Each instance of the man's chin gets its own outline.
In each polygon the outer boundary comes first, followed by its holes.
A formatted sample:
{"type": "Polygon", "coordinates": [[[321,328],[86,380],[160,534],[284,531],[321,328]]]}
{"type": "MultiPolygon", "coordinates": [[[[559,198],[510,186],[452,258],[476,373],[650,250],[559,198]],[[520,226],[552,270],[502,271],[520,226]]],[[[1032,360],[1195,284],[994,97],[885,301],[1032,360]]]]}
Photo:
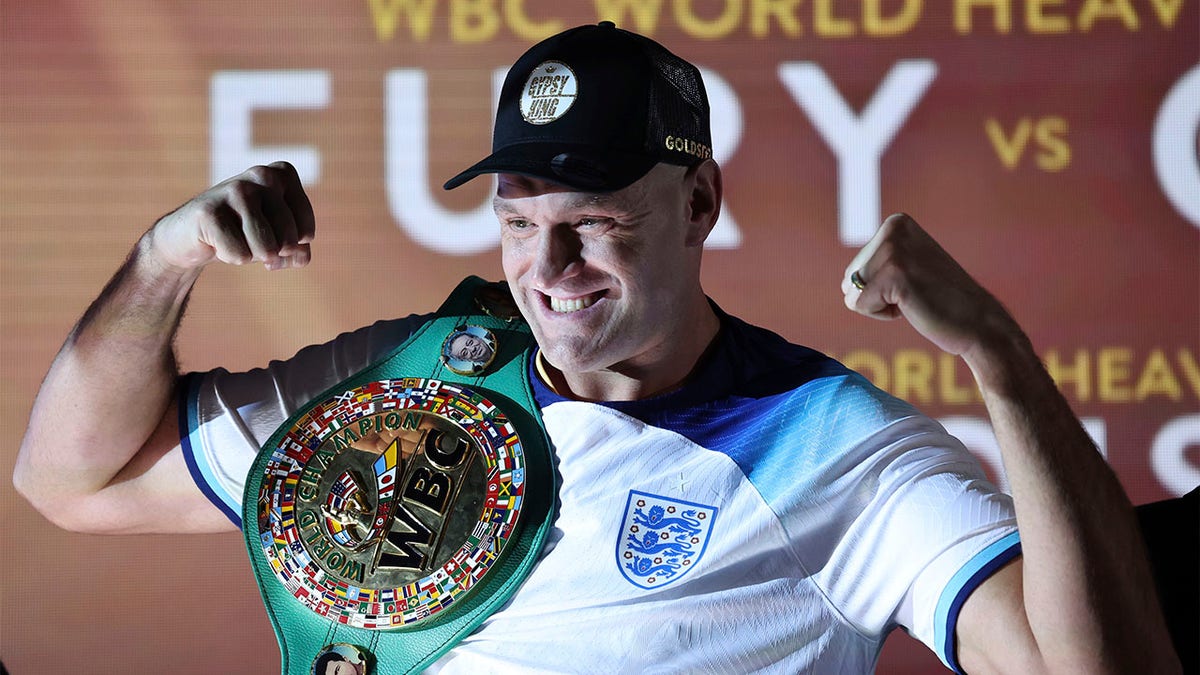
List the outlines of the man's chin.
{"type": "Polygon", "coordinates": [[[579,345],[566,344],[562,341],[555,341],[549,344],[539,343],[542,355],[548,365],[562,373],[580,373],[603,370],[606,366],[602,357],[595,349],[586,349],[579,345]]]}

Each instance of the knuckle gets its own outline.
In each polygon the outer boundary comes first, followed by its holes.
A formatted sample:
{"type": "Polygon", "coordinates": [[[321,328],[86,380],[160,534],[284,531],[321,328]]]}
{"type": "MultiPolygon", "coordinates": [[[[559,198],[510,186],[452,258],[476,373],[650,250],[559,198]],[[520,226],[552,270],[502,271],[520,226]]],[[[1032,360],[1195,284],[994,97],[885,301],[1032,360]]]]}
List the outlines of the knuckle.
{"type": "Polygon", "coordinates": [[[190,209],[192,215],[200,220],[210,222],[220,222],[220,213],[219,202],[212,199],[202,198],[198,198],[192,202],[190,209]]]}
{"type": "Polygon", "coordinates": [[[293,164],[285,160],[277,160],[269,164],[268,167],[285,173],[291,175],[297,175],[297,171],[293,164]]]}
{"type": "Polygon", "coordinates": [[[266,180],[269,180],[271,175],[273,172],[269,167],[261,165],[256,165],[246,170],[242,175],[253,182],[261,184],[266,180]]]}
{"type": "Polygon", "coordinates": [[[255,194],[257,186],[251,181],[239,178],[228,182],[225,186],[225,197],[229,204],[236,209],[244,207],[255,194]]]}
{"type": "Polygon", "coordinates": [[[898,212],[891,215],[885,220],[880,229],[886,238],[902,238],[908,236],[912,229],[915,223],[908,215],[902,212],[898,212]]]}

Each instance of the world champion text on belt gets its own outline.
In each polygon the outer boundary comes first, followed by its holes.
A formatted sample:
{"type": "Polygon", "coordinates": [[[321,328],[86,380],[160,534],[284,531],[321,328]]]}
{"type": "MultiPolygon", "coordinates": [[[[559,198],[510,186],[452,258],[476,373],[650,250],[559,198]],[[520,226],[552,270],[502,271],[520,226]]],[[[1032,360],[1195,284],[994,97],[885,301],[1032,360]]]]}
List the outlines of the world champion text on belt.
{"type": "Polygon", "coordinates": [[[277,579],[309,609],[336,622],[367,629],[409,627],[430,619],[464,597],[493,569],[515,532],[525,487],[525,462],[522,444],[509,419],[485,396],[466,387],[423,377],[373,381],[319,403],[295,422],[278,444],[267,463],[257,505],[262,550],[277,579]]]}

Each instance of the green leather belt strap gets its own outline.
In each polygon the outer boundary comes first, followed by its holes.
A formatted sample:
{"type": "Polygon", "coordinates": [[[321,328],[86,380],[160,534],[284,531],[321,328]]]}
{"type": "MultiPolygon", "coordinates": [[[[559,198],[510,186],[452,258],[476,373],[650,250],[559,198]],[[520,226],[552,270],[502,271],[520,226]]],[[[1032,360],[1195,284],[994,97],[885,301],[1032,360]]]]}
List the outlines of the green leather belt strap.
{"type": "MultiPolygon", "coordinates": [[[[243,503],[244,537],[260,590],[279,642],[284,675],[313,673],[314,661],[330,644],[354,645],[367,653],[364,673],[390,674],[419,671],[445,653],[508,600],[534,566],[553,520],[552,513],[556,488],[549,443],[530,387],[527,363],[535,344],[527,326],[519,317],[506,320],[480,310],[477,297],[496,297],[498,286],[473,277],[463,281],[431,320],[381,362],[358,373],[316,397],[282,425],[260,451],[249,473],[243,503]],[[380,487],[362,492],[377,504],[366,518],[342,534],[338,520],[320,520],[325,512],[309,505],[309,512],[280,510],[280,490],[286,500],[296,491],[315,484],[306,465],[295,464],[290,478],[282,478],[287,468],[280,468],[279,454],[289,442],[289,431],[302,429],[336,401],[345,403],[350,392],[362,392],[364,387],[395,386],[399,380],[463,388],[472,393],[463,410],[475,403],[493,415],[494,428],[516,434],[499,445],[501,469],[509,451],[515,456],[524,455],[523,469],[497,492],[524,490],[519,500],[505,496],[494,500],[496,467],[491,464],[485,512],[492,521],[477,523],[474,560],[459,560],[480,574],[471,578],[465,570],[449,569],[468,588],[451,598],[442,586],[441,601],[435,588],[421,591],[421,609],[431,602],[434,612],[410,622],[386,626],[375,623],[380,604],[358,604],[367,617],[366,623],[337,616],[340,610],[352,611],[361,589],[344,583],[335,590],[324,590],[326,601],[303,602],[296,595],[295,575],[286,587],[280,569],[294,562],[303,576],[304,561],[322,560],[321,568],[351,565],[347,574],[361,573],[362,564],[355,568],[328,541],[356,544],[363,550],[372,542],[386,543],[375,529],[375,540],[357,534],[373,517],[376,524],[396,518],[413,486],[407,492],[394,480],[398,469],[403,474],[410,459],[408,453],[393,461],[390,475],[382,452],[374,473],[380,487]],[[448,367],[460,362],[443,360],[450,336],[459,335],[465,326],[493,338],[491,363],[478,374],[459,375],[448,367]],[[491,559],[490,566],[470,567],[472,561],[491,559]],[[395,506],[385,506],[386,496],[395,493],[395,506]],[[269,559],[272,545],[285,554],[269,559]],[[486,533],[492,522],[496,537],[486,533]],[[508,524],[500,521],[507,512],[508,524]]],[[[397,613],[406,605],[398,592],[387,591],[370,597],[397,613]]],[[[351,491],[369,469],[341,473],[351,491]]],[[[321,454],[317,444],[330,447],[329,435],[312,442],[309,454],[321,454]]],[[[432,499],[438,489],[421,484],[426,492],[417,492],[418,497],[432,499]]],[[[482,415],[476,410],[473,418],[458,422],[478,433],[473,421],[482,415]]],[[[329,494],[332,478],[322,478],[322,494],[329,494]]],[[[415,550],[401,542],[400,552],[415,550]]],[[[442,450],[430,446],[436,460],[442,450]]],[[[348,433],[335,426],[332,435],[348,433]]],[[[313,487],[308,499],[318,501],[313,487]]],[[[329,495],[330,504],[344,505],[329,495]]],[[[317,571],[318,587],[325,577],[317,571]]],[[[400,417],[389,413],[388,422],[400,417]]],[[[413,595],[407,607],[417,604],[413,595]]],[[[377,411],[375,423],[384,417],[377,411]]],[[[415,581],[404,588],[415,589],[415,581]]]]}

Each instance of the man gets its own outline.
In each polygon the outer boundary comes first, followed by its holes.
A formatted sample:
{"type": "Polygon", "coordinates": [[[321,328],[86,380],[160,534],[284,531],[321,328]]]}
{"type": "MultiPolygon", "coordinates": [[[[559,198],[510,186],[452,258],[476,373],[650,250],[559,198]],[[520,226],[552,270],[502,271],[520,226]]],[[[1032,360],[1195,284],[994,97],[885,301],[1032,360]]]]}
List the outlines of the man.
{"type": "MultiPolygon", "coordinates": [[[[721,212],[722,181],[709,146],[707,102],[697,70],[653,42],[605,23],[567,31],[533,47],[513,66],[501,97],[493,154],[448,183],[450,188],[484,172],[500,174],[495,200],[506,281],[540,348],[528,365],[538,407],[555,448],[560,484],[554,529],[536,567],[510,601],[434,665],[435,670],[864,672],[872,669],[886,632],[901,624],[950,664],[972,672],[1172,672],[1175,668],[1129,502],[1009,314],[906,215],[891,216],[849,266],[841,284],[849,309],[880,319],[904,318],[933,343],[967,361],[985,397],[1013,489],[1013,500],[995,493],[966,451],[937,425],[829,359],[727,315],[707,299],[698,280],[703,244],[721,212]]],[[[180,380],[170,346],[190,288],[206,264],[262,262],[268,269],[302,267],[310,258],[315,217],[293,168],[281,163],[256,167],[205,192],[154,224],[69,337],[39,392],[18,462],[16,485],[47,517],[64,527],[92,532],[229,531],[238,522],[246,471],[264,441],[306,401],[377,360],[422,325],[422,317],[381,322],[248,374],[217,370],[180,380]]]]}

